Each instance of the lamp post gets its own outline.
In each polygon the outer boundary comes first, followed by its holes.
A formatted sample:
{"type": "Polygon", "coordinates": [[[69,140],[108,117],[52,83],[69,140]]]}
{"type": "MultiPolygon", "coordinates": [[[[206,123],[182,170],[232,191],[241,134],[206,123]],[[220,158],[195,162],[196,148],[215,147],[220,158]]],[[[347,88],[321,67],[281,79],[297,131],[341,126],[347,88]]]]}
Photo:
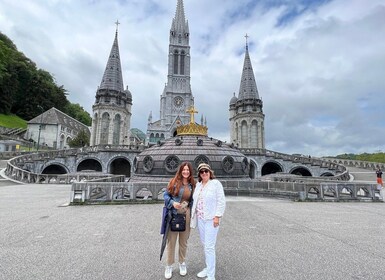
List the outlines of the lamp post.
{"type": "Polygon", "coordinates": [[[40,139],[42,124],[42,119],[44,111],[44,109],[39,105],[36,106],[40,109],[41,109],[42,112],[41,115],[39,127],[38,137],[37,146],[37,152],[39,151],[40,139]]]}

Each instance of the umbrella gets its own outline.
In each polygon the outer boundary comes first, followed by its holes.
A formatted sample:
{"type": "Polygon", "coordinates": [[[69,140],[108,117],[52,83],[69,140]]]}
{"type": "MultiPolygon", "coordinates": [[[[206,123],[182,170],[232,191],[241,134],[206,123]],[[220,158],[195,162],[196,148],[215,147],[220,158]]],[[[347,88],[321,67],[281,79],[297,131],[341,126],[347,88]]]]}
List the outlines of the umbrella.
{"type": "Polygon", "coordinates": [[[163,234],[162,242],[161,247],[160,256],[160,260],[161,260],[166,246],[168,233],[169,232],[170,224],[172,217],[172,215],[171,210],[170,210],[165,207],[163,209],[163,216],[162,221],[161,234],[163,234]]]}

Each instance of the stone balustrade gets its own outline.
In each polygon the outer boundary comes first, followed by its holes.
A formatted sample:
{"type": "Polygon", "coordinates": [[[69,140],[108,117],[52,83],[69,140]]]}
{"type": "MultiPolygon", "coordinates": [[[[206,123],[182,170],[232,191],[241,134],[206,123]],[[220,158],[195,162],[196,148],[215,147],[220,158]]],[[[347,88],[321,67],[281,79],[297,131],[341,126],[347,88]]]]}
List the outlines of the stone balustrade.
{"type": "Polygon", "coordinates": [[[117,203],[140,202],[155,202],[163,200],[163,193],[168,183],[160,182],[137,183],[121,182],[85,182],[73,183],[71,189],[70,204],[80,204],[117,203]]]}
{"type": "Polygon", "coordinates": [[[353,167],[371,170],[375,170],[379,168],[382,170],[385,170],[385,163],[372,162],[356,160],[341,159],[335,158],[323,158],[324,161],[327,161],[342,165],[349,167],[353,167]]]}
{"type": "Polygon", "coordinates": [[[117,181],[119,182],[124,181],[125,176],[119,175],[113,175],[106,177],[106,174],[98,173],[81,172],[74,174],[39,174],[28,171],[18,167],[18,163],[23,163],[27,161],[34,161],[43,160],[47,158],[54,157],[62,156],[64,157],[76,154],[77,150],[75,149],[70,149],[68,150],[52,151],[25,155],[19,156],[8,161],[5,171],[5,174],[12,179],[23,183],[30,184],[36,183],[55,184],[71,184],[75,182],[98,180],[105,181],[117,181]]]}
{"type": "MultiPolygon", "coordinates": [[[[379,193],[376,189],[376,184],[372,184],[345,182],[293,182],[259,181],[257,180],[221,180],[226,195],[239,196],[250,196],[281,197],[299,201],[383,201],[379,199],[379,193]]],[[[78,182],[72,184],[71,191],[71,204],[92,204],[115,203],[159,202],[163,201],[163,193],[168,183],[163,181],[161,182],[78,182]]]]}

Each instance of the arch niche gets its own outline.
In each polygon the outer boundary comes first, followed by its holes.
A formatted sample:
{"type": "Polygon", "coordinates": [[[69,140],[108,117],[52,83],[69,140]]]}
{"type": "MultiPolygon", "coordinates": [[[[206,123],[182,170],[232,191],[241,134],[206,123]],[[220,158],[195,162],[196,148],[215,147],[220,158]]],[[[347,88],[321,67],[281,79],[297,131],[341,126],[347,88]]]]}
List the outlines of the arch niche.
{"type": "Polygon", "coordinates": [[[311,173],[307,168],[303,167],[296,167],[291,170],[290,174],[298,175],[307,177],[311,177],[312,175],[311,173]]]}
{"type": "Polygon", "coordinates": [[[102,172],[102,166],[100,162],[94,159],[86,159],[82,161],[81,161],[78,166],[77,168],[77,172],[86,171],[102,172]]]}
{"type": "Polygon", "coordinates": [[[109,172],[110,173],[116,175],[124,175],[127,177],[131,177],[131,165],[129,161],[127,159],[123,158],[116,158],[110,163],[109,172]]]}
{"type": "Polygon", "coordinates": [[[47,166],[43,169],[42,174],[66,174],[68,173],[65,167],[62,166],[58,164],[52,164],[47,166]]]}
{"type": "Polygon", "coordinates": [[[274,162],[267,162],[262,166],[261,173],[262,176],[279,172],[282,172],[283,170],[281,166],[278,163],[274,162]]]}

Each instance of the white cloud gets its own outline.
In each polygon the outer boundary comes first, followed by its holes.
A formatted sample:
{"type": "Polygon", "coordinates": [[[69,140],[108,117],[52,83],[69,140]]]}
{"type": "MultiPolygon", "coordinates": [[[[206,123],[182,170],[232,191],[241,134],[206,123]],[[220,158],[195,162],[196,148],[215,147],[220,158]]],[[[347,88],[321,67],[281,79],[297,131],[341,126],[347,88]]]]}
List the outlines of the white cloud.
{"type": "MultiPolygon", "coordinates": [[[[296,1],[270,6],[271,1],[185,0],[185,10],[191,32],[191,81],[193,93],[199,111],[198,118],[203,114],[207,119],[210,136],[228,141],[229,127],[228,103],[234,92],[238,94],[244,56],[245,32],[249,35],[249,49],[260,95],[264,103],[266,142],[266,148],[280,152],[319,155],[331,155],[347,152],[372,152],[385,149],[384,133],[385,125],[385,82],[383,76],[385,65],[385,23],[385,4],[383,0],[353,1],[334,0],[318,6],[313,4],[311,8],[301,5],[296,7],[296,1]],[[282,24],[277,23],[294,7],[301,13],[282,24]]],[[[155,120],[159,115],[159,98],[167,79],[168,37],[171,21],[175,13],[176,0],[160,1],[75,1],[39,0],[21,1],[3,0],[0,4],[0,21],[1,31],[13,40],[17,47],[42,68],[52,73],[59,85],[63,85],[69,92],[69,100],[80,104],[91,113],[96,89],[100,83],[115,34],[115,21],[119,19],[119,44],[125,83],[133,95],[132,126],[146,131],[148,113],[152,110],[155,120]]]]}

